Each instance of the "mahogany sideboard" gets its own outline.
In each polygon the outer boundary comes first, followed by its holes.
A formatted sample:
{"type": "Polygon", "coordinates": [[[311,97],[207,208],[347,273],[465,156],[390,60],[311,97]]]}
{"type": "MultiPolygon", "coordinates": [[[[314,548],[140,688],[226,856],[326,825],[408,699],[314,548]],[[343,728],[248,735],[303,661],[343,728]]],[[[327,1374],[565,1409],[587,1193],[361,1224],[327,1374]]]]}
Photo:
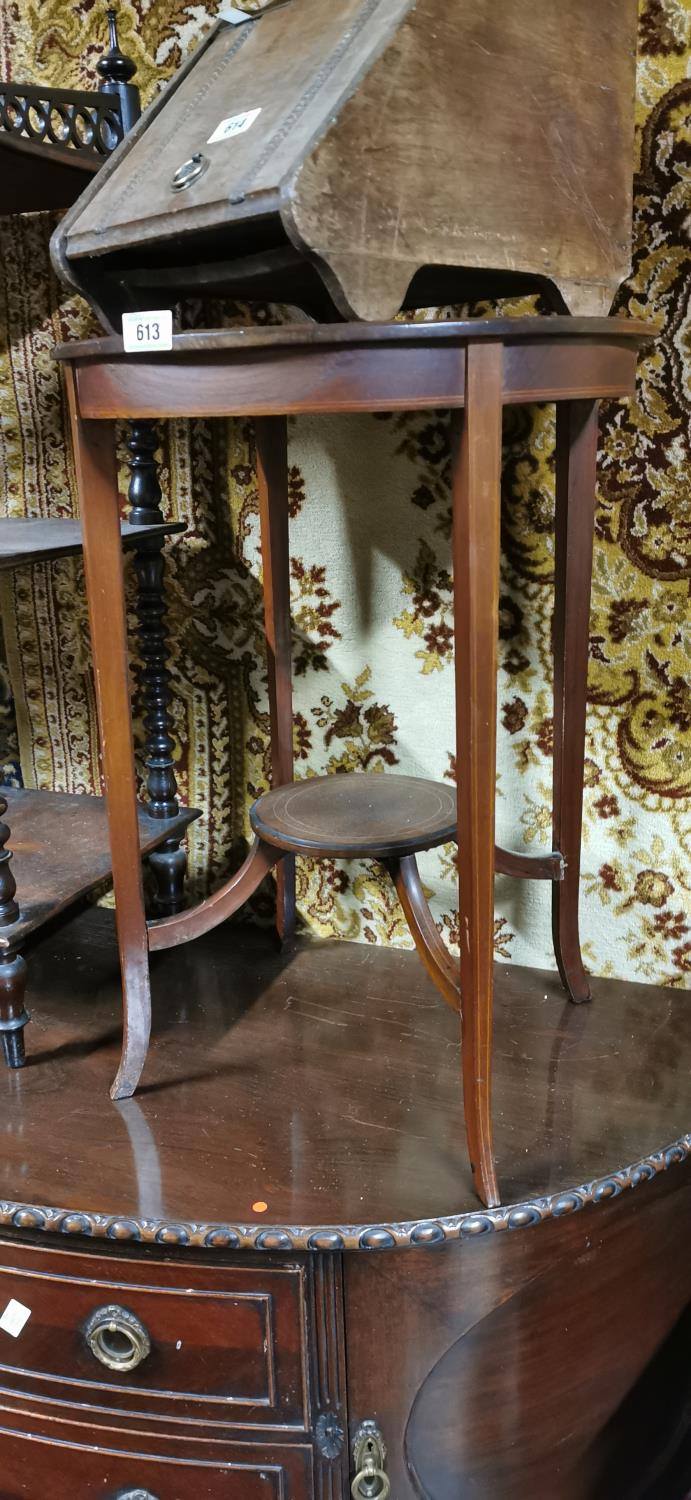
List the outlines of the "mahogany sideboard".
{"type": "Polygon", "coordinates": [[[593,1006],[569,1005],[556,975],[500,966],[496,970],[496,1150],[506,1194],[501,1209],[479,1209],[462,1143],[458,1028],[413,953],[302,939],[289,951],[272,946],[265,931],[226,924],[191,947],[157,955],[152,966],[157,1032],[145,1086],[133,1100],[109,1102],[106,1085],[119,1049],[119,973],[112,913],[92,909],[43,937],[35,952],[37,1055],[18,1073],[0,1072],[0,1498],[11,1500],[346,1500],[357,1473],[381,1458],[383,1475],[362,1478],[355,1495],[405,1500],[683,1500],[691,1486],[691,1378],[687,1355],[691,1316],[691,1145],[684,1089],[691,1055],[691,1011],[682,993],[595,979],[593,1006]]]}

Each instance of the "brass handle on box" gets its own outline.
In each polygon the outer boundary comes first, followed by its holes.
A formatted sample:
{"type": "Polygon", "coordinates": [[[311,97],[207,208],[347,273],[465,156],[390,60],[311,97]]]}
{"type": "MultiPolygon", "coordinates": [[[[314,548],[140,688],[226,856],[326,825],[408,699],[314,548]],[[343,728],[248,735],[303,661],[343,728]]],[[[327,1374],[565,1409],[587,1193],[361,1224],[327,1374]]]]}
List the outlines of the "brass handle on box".
{"type": "MultiPolygon", "coordinates": [[[[134,1370],[147,1358],[151,1351],[151,1343],[147,1330],[138,1318],[126,1308],[116,1305],[110,1305],[98,1309],[90,1318],[84,1330],[87,1342],[95,1358],[108,1369],[122,1373],[134,1370]]],[[[145,1495],[143,1491],[133,1493],[145,1495]]]]}
{"type": "Polygon", "coordinates": [[[171,187],[174,192],[181,192],[193,185],[204,173],[210,165],[209,159],[202,152],[197,152],[177,168],[171,180],[171,187]]]}

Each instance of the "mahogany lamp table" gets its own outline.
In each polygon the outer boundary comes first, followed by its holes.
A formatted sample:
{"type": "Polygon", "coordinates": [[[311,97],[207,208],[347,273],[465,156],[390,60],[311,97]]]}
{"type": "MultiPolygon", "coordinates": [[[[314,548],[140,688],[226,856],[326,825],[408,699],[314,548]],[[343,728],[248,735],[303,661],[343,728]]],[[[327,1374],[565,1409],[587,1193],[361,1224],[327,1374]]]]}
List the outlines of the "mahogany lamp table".
{"type": "Polygon", "coordinates": [[[476,1191],[489,1208],[499,1203],[491,1119],[494,873],[552,882],[554,948],[561,978],[573,1002],[591,996],[579,949],[578,910],[589,627],[599,400],[633,394],[638,351],[651,335],[648,326],[627,320],[559,317],[434,323],[315,325],[178,334],[169,353],[128,355],[117,337],[63,347],[75,446],[123,987],[124,1029],[122,1060],[111,1094],[120,1099],[134,1093],[146,1058],[150,1026],[149,953],[194,939],[235,913],[279,864],[279,930],[285,935],[294,926],[294,855],[379,858],[392,873],[418,951],[444,999],[461,1010],[464,1104],[468,1146],[476,1191]],[[115,420],[231,416],[255,418],[272,734],[272,789],[251,811],[256,840],[241,870],[210,898],[188,911],[146,924],[140,868],[114,429],[115,420]],[[455,647],[457,804],[452,788],[402,777],[346,775],[293,783],[286,417],[290,414],[367,412],[450,407],[451,411],[455,647]],[[495,847],[495,801],[502,413],[504,404],[557,402],[555,579],[553,851],[528,857],[495,847]],[[458,843],[460,963],[447,952],[425,901],[415,859],[417,852],[455,839],[458,843]]]}

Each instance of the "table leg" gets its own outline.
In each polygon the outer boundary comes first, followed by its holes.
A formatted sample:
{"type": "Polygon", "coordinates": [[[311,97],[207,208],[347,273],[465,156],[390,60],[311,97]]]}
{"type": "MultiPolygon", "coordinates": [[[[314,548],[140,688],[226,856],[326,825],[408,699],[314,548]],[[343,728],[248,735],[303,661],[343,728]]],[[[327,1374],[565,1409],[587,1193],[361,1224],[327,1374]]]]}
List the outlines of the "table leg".
{"type": "Polygon", "coordinates": [[[470,1159],[476,1191],[488,1207],[499,1202],[492,1141],[491,1096],[494,927],[497,663],[499,622],[500,523],[502,434],[503,348],[497,341],[467,346],[465,414],[455,420],[453,466],[453,543],[458,805],[459,915],[464,1106],[470,1159]]]}
{"type": "Polygon", "coordinates": [[[24,1067],[25,1057],[24,1028],[30,1019],[25,1007],[25,996],[27,981],[27,964],[20,952],[12,947],[0,950],[0,1041],[5,1064],[12,1069],[24,1067]]]}
{"type": "Polygon", "coordinates": [[[79,492],[95,683],[110,838],[118,940],[123,988],[123,1042],[121,1063],[110,1094],[114,1100],[129,1097],[135,1092],[146,1058],[149,1040],[151,1011],[148,945],[144,905],[138,823],[134,753],[128,671],[128,650],[114,430],[112,423],[80,420],[73,384],[67,370],[73,440],[79,492]]]}
{"type": "Polygon", "coordinates": [[[565,862],[564,879],[553,886],[552,924],[555,953],[561,979],[572,1001],[579,1003],[590,999],[590,987],[581,956],[578,921],[587,696],[588,658],[598,435],[598,403],[591,401],[577,401],[558,404],[555,549],[553,829],[553,847],[561,853],[565,862]]]}
{"type": "MultiPolygon", "coordinates": [[[[255,433],[261,540],[271,733],[271,787],[283,786],[293,780],[293,737],[289,537],[287,419],[280,417],[256,419],[255,433]]],[[[284,942],[294,934],[296,920],[295,859],[288,854],[277,869],[277,924],[279,935],[284,942]]]]}
{"type": "MultiPolygon", "coordinates": [[[[29,1019],[24,1004],[27,973],[26,962],[11,941],[0,953],[0,1041],[5,1063],[13,1069],[24,1066],[25,1054],[23,1030],[29,1019]]],[[[10,837],[10,829],[4,818],[9,803],[3,793],[0,797],[0,927],[12,926],[19,919],[20,911],[15,899],[16,885],[11,866],[12,851],[6,847],[10,837]]]]}

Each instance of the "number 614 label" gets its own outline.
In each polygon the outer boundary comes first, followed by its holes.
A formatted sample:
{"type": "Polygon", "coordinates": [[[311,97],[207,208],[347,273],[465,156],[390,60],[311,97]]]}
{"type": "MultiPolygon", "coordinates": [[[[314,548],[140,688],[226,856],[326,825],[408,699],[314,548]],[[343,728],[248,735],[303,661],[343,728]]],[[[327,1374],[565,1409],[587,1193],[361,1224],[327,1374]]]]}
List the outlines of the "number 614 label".
{"type": "Polygon", "coordinates": [[[173,346],[172,310],[161,310],[142,313],[123,313],[122,318],[122,329],[125,352],[139,353],[151,351],[171,350],[173,346]]]}

